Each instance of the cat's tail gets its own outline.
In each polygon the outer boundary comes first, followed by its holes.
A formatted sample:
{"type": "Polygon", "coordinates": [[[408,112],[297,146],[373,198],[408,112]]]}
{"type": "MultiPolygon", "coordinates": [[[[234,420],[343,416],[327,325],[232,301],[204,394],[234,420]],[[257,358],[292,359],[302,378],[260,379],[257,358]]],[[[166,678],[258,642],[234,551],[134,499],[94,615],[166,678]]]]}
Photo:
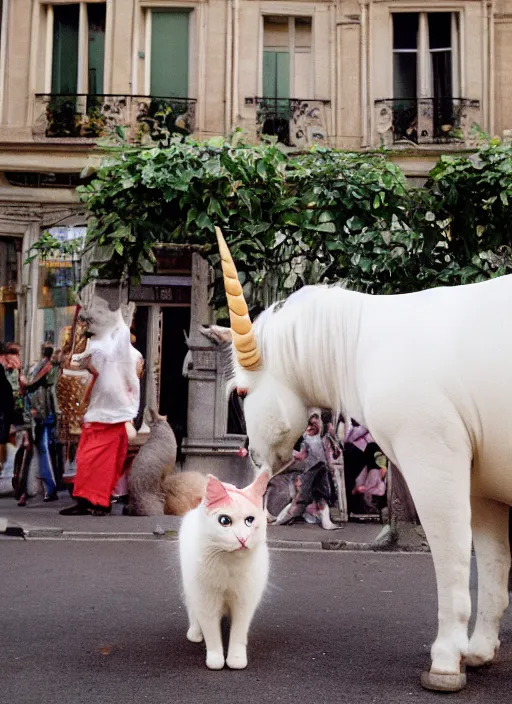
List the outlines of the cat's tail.
{"type": "Polygon", "coordinates": [[[185,471],[165,477],[163,483],[163,488],[165,495],[165,505],[164,510],[167,515],[173,515],[182,516],[199,505],[205,493],[207,481],[207,477],[199,472],[191,471],[185,471]]]}

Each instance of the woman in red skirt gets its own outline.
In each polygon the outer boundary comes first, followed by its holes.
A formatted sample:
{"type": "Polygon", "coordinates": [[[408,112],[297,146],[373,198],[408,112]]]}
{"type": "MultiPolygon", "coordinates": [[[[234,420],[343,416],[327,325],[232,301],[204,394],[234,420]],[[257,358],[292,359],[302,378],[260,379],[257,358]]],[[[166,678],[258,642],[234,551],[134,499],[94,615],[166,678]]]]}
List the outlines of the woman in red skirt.
{"type": "Polygon", "coordinates": [[[80,515],[84,514],[103,515],[110,512],[112,491],[122,474],[128,450],[128,431],[134,432],[132,422],[139,410],[140,394],[140,378],[143,367],[142,355],[131,345],[129,328],[122,320],[120,311],[111,313],[114,319],[112,327],[99,329],[98,333],[91,339],[89,350],[83,355],[77,355],[74,362],[87,369],[94,377],[88,410],[85,415],[76,459],[77,471],[74,484],[73,497],[78,503],[59,512],[63,515],[80,515]]]}

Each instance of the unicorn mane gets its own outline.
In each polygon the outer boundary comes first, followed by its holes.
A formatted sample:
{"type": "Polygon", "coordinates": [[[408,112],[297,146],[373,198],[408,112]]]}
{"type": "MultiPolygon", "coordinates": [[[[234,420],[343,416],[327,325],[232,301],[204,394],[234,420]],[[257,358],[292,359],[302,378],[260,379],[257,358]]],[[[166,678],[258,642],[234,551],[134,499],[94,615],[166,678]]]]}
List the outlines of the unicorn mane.
{"type": "MultiPolygon", "coordinates": [[[[255,337],[262,353],[263,369],[288,385],[310,406],[319,406],[351,418],[349,411],[350,399],[350,381],[347,377],[347,369],[354,368],[361,304],[365,295],[338,287],[318,285],[304,287],[285,300],[274,304],[259,315],[254,324],[255,337]]],[[[251,386],[251,379],[259,372],[247,372],[238,365],[236,355],[232,349],[231,359],[234,375],[229,377],[228,386],[231,391],[236,386],[251,386]]]]}

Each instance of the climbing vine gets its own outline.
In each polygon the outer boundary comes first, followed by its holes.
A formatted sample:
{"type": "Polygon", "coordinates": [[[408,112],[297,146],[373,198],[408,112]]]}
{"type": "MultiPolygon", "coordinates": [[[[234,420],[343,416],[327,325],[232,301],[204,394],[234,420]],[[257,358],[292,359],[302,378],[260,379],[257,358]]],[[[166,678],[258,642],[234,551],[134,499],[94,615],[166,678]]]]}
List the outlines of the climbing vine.
{"type": "MultiPolygon", "coordinates": [[[[382,153],[350,153],[317,148],[300,155],[287,155],[276,142],[250,146],[237,132],[231,142],[218,138],[201,143],[190,137],[172,137],[163,145],[110,147],[93,180],[77,190],[90,215],[85,250],[94,250],[93,261],[81,282],[100,277],[124,279],[152,272],[155,264],[153,248],[157,243],[197,244],[220,275],[214,225],[220,225],[233,252],[249,303],[255,312],[277,298],[306,284],[343,282],[350,287],[374,293],[409,292],[425,287],[470,282],[506,273],[512,269],[511,238],[507,217],[512,196],[512,148],[489,140],[473,155],[441,156],[424,188],[408,189],[403,173],[382,153]]],[[[57,246],[50,236],[44,234],[33,251],[44,254],[57,246]]],[[[221,316],[224,299],[217,279],[214,300],[221,316]]]]}

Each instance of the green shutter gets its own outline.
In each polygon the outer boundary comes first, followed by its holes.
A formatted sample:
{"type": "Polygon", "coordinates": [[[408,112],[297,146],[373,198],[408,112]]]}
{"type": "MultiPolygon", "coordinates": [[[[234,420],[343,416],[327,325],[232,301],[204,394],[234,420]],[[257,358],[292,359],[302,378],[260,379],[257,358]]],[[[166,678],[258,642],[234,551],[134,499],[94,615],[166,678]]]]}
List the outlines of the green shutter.
{"type": "Polygon", "coordinates": [[[282,98],[288,100],[290,97],[290,62],[289,51],[284,52],[277,52],[277,74],[276,78],[277,88],[277,98],[282,98]]]}
{"type": "Polygon", "coordinates": [[[104,68],[105,46],[105,33],[106,7],[104,3],[94,4],[89,3],[87,6],[88,18],[88,94],[102,94],[104,87],[104,68]]]}
{"type": "Polygon", "coordinates": [[[189,25],[189,19],[190,13],[185,11],[168,11],[152,10],[151,66],[151,95],[163,97],[175,97],[188,98],[189,25]]]}
{"type": "Polygon", "coordinates": [[[263,58],[263,97],[270,98],[275,98],[277,94],[276,75],[277,77],[277,64],[276,53],[272,51],[264,51],[263,58]]]}
{"type": "Polygon", "coordinates": [[[290,95],[290,65],[289,52],[285,51],[265,50],[263,56],[263,97],[278,99],[289,99],[290,95]]]}
{"type": "Polygon", "coordinates": [[[52,93],[61,94],[76,94],[77,90],[78,62],[78,38],[79,16],[79,4],[54,6],[54,35],[52,69],[52,93]]]}

